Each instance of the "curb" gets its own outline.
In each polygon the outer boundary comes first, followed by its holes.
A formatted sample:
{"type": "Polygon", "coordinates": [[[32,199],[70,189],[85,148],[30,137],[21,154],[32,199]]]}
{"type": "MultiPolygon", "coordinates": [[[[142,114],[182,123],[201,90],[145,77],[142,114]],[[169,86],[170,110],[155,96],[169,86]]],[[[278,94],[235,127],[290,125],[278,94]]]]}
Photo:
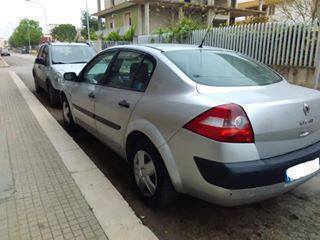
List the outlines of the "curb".
{"type": "Polygon", "coordinates": [[[9,67],[10,66],[0,55],[0,68],[3,67],[9,67]]]}
{"type": "Polygon", "coordinates": [[[10,75],[26,102],[32,112],[60,156],[80,190],[109,240],[127,239],[138,240],[142,239],[147,240],[156,240],[158,239],[152,231],[141,222],[129,205],[122,196],[111,183],[95,165],[91,160],[73,140],[32,93],[30,91],[15,72],[9,71],[10,75]]]}

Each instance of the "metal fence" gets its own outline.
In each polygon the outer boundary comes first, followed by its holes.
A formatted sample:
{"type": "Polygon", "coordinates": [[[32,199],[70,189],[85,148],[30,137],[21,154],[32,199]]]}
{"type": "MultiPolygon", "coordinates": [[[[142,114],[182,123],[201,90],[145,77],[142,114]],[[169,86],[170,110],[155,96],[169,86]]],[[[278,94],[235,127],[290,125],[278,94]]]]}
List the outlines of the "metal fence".
{"type": "MultiPolygon", "coordinates": [[[[295,66],[300,67],[315,67],[319,49],[319,42],[320,38],[318,21],[307,23],[301,23],[297,24],[289,23],[263,23],[246,25],[212,28],[206,38],[205,45],[233,50],[247,55],[259,61],[269,65],[295,66]]],[[[199,45],[207,30],[196,30],[186,39],[178,41],[180,39],[170,38],[166,36],[153,35],[149,36],[141,36],[138,43],[155,42],[176,42],[199,45]]]]}

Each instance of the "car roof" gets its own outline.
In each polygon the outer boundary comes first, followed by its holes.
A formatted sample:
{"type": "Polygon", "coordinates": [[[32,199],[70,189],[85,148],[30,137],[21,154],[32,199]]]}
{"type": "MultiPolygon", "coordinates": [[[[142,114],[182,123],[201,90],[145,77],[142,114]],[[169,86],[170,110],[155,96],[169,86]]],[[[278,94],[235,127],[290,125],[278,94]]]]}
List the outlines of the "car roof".
{"type": "MultiPolygon", "coordinates": [[[[181,44],[134,44],[130,45],[118,45],[107,49],[116,48],[120,49],[122,48],[133,49],[145,51],[152,51],[154,52],[155,50],[159,52],[164,52],[180,50],[187,50],[200,49],[199,46],[195,45],[181,44]]],[[[205,49],[219,51],[232,52],[231,50],[220,48],[213,47],[207,46],[203,46],[202,50],[203,49],[205,49]]]]}
{"type": "Polygon", "coordinates": [[[62,46],[73,45],[88,46],[88,44],[86,43],[70,42],[48,42],[44,43],[44,45],[48,44],[46,45],[58,46],[62,46]]]}

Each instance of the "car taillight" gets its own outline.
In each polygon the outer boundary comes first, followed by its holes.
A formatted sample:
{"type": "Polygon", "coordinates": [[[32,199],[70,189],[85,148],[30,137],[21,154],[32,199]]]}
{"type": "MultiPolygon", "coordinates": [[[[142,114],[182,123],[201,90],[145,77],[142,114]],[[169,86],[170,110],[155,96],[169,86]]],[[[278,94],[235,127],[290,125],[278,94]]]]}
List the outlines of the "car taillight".
{"type": "Polygon", "coordinates": [[[209,110],[200,115],[186,124],[184,127],[185,128],[191,131],[214,140],[222,142],[241,143],[254,143],[254,134],[249,120],[243,108],[236,104],[230,104],[220,105],[209,110]]]}

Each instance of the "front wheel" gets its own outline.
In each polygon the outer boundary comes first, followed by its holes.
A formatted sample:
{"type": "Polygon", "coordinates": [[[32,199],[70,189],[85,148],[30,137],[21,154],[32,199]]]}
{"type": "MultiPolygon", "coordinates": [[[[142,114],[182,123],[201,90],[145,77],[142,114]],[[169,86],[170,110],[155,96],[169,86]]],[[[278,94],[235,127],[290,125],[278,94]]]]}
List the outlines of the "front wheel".
{"type": "Polygon", "coordinates": [[[156,207],[163,207],[168,205],[176,200],[178,195],[173,186],[165,165],[163,161],[161,156],[156,148],[149,140],[141,139],[135,144],[133,152],[132,167],[132,171],[134,176],[135,184],[140,195],[145,202],[149,205],[156,207]]]}
{"type": "Polygon", "coordinates": [[[63,123],[66,130],[70,131],[74,129],[75,125],[75,123],[74,123],[71,111],[67,98],[63,95],[62,98],[62,107],[63,123]]]}

